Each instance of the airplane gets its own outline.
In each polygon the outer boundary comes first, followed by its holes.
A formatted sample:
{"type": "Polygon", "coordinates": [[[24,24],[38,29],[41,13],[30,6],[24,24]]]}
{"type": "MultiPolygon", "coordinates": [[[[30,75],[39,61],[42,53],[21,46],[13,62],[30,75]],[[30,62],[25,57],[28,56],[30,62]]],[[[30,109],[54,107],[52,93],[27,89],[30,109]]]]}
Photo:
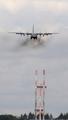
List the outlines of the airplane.
{"type": "Polygon", "coordinates": [[[28,35],[26,36],[30,35],[30,39],[37,39],[39,34],[41,36],[42,35],[43,36],[48,35],[46,36],[54,34],[60,34],[58,33],[46,33],[48,32],[44,33],[39,32],[41,33],[35,33],[34,30],[34,24],[33,26],[32,33],[26,32],[28,33],[18,32],[8,32],[10,33],[24,35],[22,36],[28,35]]]}

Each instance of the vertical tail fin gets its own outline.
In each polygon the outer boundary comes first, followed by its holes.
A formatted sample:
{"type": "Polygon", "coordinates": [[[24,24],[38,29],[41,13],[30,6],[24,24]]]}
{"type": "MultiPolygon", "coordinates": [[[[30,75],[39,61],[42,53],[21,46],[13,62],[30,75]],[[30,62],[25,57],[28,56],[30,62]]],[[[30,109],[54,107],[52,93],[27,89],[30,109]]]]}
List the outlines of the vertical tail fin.
{"type": "Polygon", "coordinates": [[[34,33],[34,24],[33,26],[32,33],[34,33]]]}

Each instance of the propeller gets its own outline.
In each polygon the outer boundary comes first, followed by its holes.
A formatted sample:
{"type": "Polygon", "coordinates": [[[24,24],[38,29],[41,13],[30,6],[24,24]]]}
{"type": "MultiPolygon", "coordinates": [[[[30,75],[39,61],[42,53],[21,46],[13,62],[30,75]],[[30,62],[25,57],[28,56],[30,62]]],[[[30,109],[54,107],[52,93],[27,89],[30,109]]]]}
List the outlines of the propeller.
{"type": "Polygon", "coordinates": [[[43,35],[44,37],[44,32],[43,35]]]}
{"type": "Polygon", "coordinates": [[[29,31],[28,33],[27,31],[27,37],[28,35],[29,31]]]}
{"type": "Polygon", "coordinates": [[[22,32],[20,30],[20,34],[22,37],[22,32]]]}
{"type": "Polygon", "coordinates": [[[41,33],[40,31],[40,35],[41,37],[41,33]]]}

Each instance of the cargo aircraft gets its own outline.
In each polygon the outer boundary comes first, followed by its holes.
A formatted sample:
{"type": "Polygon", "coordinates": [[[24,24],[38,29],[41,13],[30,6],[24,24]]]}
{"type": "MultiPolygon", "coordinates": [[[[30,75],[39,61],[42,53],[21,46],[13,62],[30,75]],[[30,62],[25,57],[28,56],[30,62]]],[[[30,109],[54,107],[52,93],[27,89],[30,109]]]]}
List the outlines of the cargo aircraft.
{"type": "Polygon", "coordinates": [[[22,35],[24,36],[27,35],[27,36],[30,35],[30,39],[37,39],[38,37],[36,36],[41,35],[39,36],[43,35],[42,36],[48,35],[46,36],[54,34],[59,34],[57,33],[46,33],[48,32],[44,33],[46,32],[42,33],[41,32],[39,33],[35,33],[34,30],[34,24],[33,27],[32,33],[26,32],[28,33],[18,32],[8,32],[10,33],[22,35]]]}

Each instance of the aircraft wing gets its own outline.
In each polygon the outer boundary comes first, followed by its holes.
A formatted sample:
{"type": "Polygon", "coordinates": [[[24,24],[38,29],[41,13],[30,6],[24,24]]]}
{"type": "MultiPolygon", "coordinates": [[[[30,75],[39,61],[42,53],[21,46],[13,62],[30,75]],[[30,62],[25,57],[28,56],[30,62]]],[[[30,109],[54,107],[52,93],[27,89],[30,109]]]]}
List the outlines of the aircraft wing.
{"type": "Polygon", "coordinates": [[[25,35],[23,36],[28,35],[32,35],[32,33],[28,33],[16,32],[10,32],[8,33],[16,34],[25,35]]]}
{"type": "Polygon", "coordinates": [[[37,35],[44,35],[42,36],[47,35],[58,34],[60,33],[37,33],[37,35]]]}

